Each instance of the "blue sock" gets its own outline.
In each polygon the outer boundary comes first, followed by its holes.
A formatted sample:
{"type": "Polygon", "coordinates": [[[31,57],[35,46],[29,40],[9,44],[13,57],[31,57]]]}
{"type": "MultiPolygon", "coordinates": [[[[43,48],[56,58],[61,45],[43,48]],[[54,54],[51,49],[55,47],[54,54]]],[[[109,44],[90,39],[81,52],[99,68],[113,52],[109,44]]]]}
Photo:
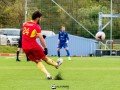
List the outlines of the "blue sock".
{"type": "Polygon", "coordinates": [[[57,51],[58,56],[60,59],[60,51],[57,51]]]}
{"type": "Polygon", "coordinates": [[[66,50],[68,58],[70,55],[69,50],[66,50]]]}

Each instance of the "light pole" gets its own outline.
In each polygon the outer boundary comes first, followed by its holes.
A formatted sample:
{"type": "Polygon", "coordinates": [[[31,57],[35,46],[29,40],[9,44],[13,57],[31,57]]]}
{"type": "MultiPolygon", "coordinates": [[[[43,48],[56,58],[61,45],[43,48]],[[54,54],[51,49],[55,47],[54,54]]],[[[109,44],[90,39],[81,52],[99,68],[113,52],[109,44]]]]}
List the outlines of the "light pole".
{"type": "MultiPolygon", "coordinates": [[[[111,6],[110,4],[111,10],[111,15],[110,28],[110,40],[112,41],[112,17],[113,13],[112,10],[112,0],[111,1],[111,6]]],[[[110,55],[112,55],[112,44],[113,42],[111,42],[110,45],[110,55]]]]}
{"type": "Polygon", "coordinates": [[[27,0],[25,0],[25,23],[27,20],[27,0]]]}

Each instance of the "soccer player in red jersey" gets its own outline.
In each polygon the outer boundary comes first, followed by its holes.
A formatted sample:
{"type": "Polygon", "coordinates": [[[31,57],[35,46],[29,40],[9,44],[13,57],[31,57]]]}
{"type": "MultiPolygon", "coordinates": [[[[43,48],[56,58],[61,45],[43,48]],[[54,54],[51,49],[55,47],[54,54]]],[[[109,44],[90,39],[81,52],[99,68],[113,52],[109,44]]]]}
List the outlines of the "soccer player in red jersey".
{"type": "Polygon", "coordinates": [[[63,61],[61,60],[60,60],[56,62],[47,57],[48,51],[46,44],[41,33],[41,29],[39,25],[39,22],[41,19],[42,14],[38,11],[35,11],[32,15],[32,20],[27,22],[23,24],[22,31],[23,29],[22,34],[22,48],[30,60],[34,62],[38,65],[38,67],[41,71],[45,73],[48,79],[52,79],[52,77],[48,71],[46,69],[42,63],[42,60],[46,62],[48,64],[56,67],[57,68],[61,65],[63,61]],[[36,38],[39,38],[42,46],[43,46],[43,48],[36,42],[36,38]]]}

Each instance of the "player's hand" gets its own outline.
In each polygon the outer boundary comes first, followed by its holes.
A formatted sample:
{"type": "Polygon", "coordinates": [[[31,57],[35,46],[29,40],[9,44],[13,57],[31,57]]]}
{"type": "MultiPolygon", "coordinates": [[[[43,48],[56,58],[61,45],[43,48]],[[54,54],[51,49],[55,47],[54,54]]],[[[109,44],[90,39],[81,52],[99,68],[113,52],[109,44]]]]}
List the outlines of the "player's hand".
{"type": "Polygon", "coordinates": [[[48,53],[48,49],[46,48],[44,48],[44,54],[47,55],[48,53]]]}
{"type": "Polygon", "coordinates": [[[66,44],[68,44],[68,41],[66,41],[66,44]]]}
{"type": "Polygon", "coordinates": [[[60,44],[60,40],[58,40],[58,44],[60,44]]]}

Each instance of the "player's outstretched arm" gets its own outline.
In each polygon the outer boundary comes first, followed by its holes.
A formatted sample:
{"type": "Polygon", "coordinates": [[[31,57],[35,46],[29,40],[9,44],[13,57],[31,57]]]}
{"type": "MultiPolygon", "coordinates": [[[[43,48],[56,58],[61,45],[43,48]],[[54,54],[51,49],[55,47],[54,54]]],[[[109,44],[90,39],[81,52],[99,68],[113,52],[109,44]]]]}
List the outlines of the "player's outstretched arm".
{"type": "Polygon", "coordinates": [[[58,44],[60,44],[60,40],[58,38],[58,44]]]}
{"type": "Polygon", "coordinates": [[[48,48],[46,46],[45,39],[44,41],[43,37],[41,33],[37,33],[37,36],[40,40],[41,44],[44,48],[48,48]]]}
{"type": "Polygon", "coordinates": [[[58,38],[58,44],[60,44],[60,33],[59,31],[58,38]]]}
{"type": "Polygon", "coordinates": [[[68,32],[66,35],[66,40],[67,38],[66,42],[68,45],[69,39],[68,32]]]}

